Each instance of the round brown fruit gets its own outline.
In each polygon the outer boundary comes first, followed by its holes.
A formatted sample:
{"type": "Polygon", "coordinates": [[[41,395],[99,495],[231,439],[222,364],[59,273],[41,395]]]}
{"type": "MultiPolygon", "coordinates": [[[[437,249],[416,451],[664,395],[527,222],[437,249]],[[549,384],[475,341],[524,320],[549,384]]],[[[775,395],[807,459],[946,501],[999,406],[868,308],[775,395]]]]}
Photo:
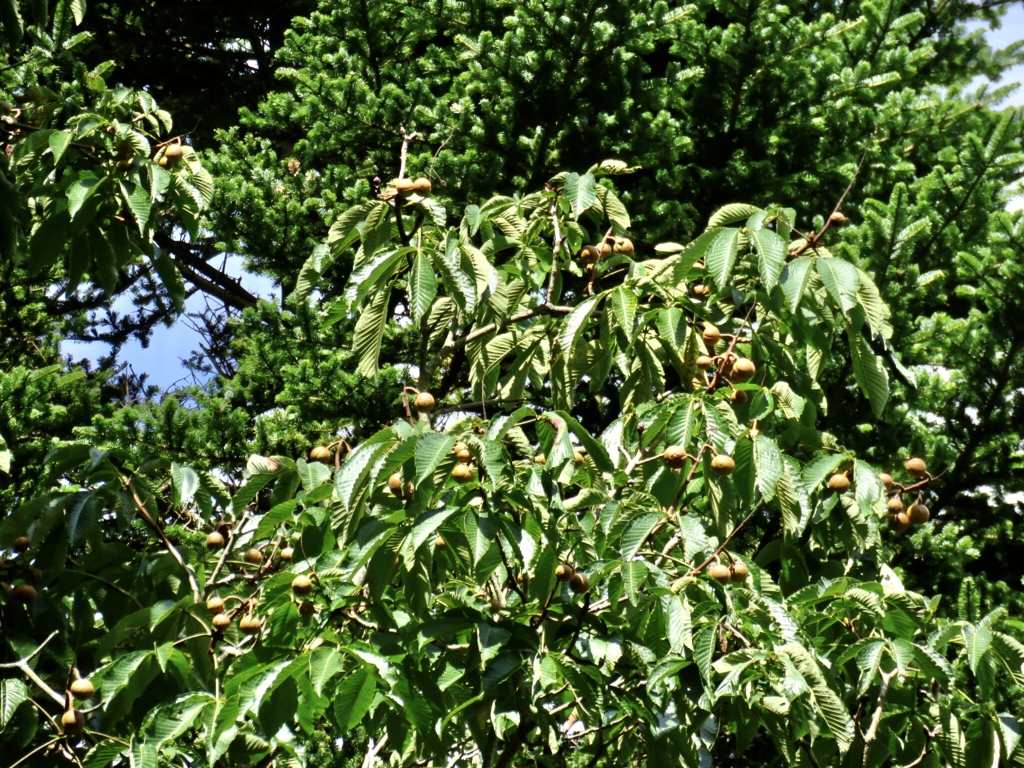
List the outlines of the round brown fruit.
{"type": "Polygon", "coordinates": [[[556,566],[555,573],[556,579],[561,582],[567,582],[571,580],[575,573],[573,566],[567,563],[560,563],[556,566]]]}
{"type": "Polygon", "coordinates": [[[712,346],[718,342],[721,338],[720,330],[714,325],[710,323],[705,323],[702,333],[702,337],[705,342],[712,346]]]}
{"type": "Polygon", "coordinates": [[[388,485],[389,489],[393,495],[400,497],[403,495],[404,488],[403,487],[403,479],[400,472],[396,472],[391,474],[388,481],[388,485]]]}
{"type": "Polygon", "coordinates": [[[314,603],[310,601],[303,601],[299,607],[299,612],[302,617],[308,618],[314,615],[316,608],[314,603]]]}
{"type": "Polygon", "coordinates": [[[435,407],[435,400],[432,394],[428,392],[419,392],[416,396],[413,404],[417,411],[421,413],[428,413],[435,407]]]}
{"type": "Polygon", "coordinates": [[[582,466],[585,460],[584,454],[578,450],[574,450],[574,463],[576,467],[582,466]]]}
{"type": "Polygon", "coordinates": [[[707,370],[713,368],[714,362],[712,358],[706,355],[701,355],[697,357],[696,362],[697,367],[702,370],[707,370]]]}
{"type": "Polygon", "coordinates": [[[718,454],[712,459],[711,464],[712,471],[719,476],[729,476],[735,469],[735,462],[728,454],[718,454]]]}
{"type": "Polygon", "coordinates": [[[280,550],[279,555],[282,560],[287,561],[291,561],[294,556],[294,548],[291,546],[287,546],[280,550]]]}
{"type": "Polygon", "coordinates": [[[577,572],[573,574],[569,580],[569,585],[572,590],[578,594],[582,594],[590,590],[590,583],[588,578],[586,575],[577,572]]]}
{"type": "Polygon", "coordinates": [[[730,379],[735,383],[744,383],[750,380],[756,374],[756,366],[754,362],[746,358],[739,358],[733,363],[730,374],[730,379]]]}
{"type": "Polygon", "coordinates": [[[910,526],[910,519],[906,512],[900,511],[889,515],[889,524],[891,529],[898,533],[904,533],[910,526]]]}
{"type": "Polygon", "coordinates": [[[261,621],[256,615],[246,615],[239,621],[239,628],[243,633],[251,635],[257,634],[261,629],[261,621]]]}
{"type": "Polygon", "coordinates": [[[829,478],[828,485],[830,489],[841,493],[849,490],[851,484],[849,479],[846,474],[840,473],[836,473],[829,478]]]}
{"type": "Polygon", "coordinates": [[[307,595],[312,591],[313,587],[311,579],[307,576],[303,574],[298,574],[293,580],[291,584],[292,591],[299,596],[303,596],[307,595]]]}
{"type": "Polygon", "coordinates": [[[930,511],[928,507],[919,503],[915,503],[908,508],[907,513],[910,523],[914,525],[920,525],[928,522],[930,518],[930,511]]]}
{"type": "Polygon", "coordinates": [[[718,563],[713,563],[708,570],[708,576],[722,584],[726,584],[731,581],[732,575],[730,568],[724,564],[718,563]]]}
{"type": "Polygon", "coordinates": [[[418,194],[424,196],[430,196],[432,189],[432,185],[429,179],[425,177],[418,177],[413,183],[413,191],[418,194]]]}
{"type": "Polygon", "coordinates": [[[696,282],[691,286],[691,290],[694,295],[700,297],[707,296],[711,290],[710,286],[702,282],[696,282]]]}
{"type": "Polygon", "coordinates": [[[730,392],[730,402],[735,405],[745,405],[748,401],[748,396],[747,391],[735,389],[730,392]]]}
{"type": "Polygon", "coordinates": [[[170,166],[170,160],[165,156],[161,156],[157,162],[158,166],[162,168],[166,168],[170,166]]]}
{"type": "Polygon", "coordinates": [[[442,550],[447,549],[447,544],[443,537],[438,534],[435,538],[434,543],[435,549],[442,550]]]}
{"type": "Polygon", "coordinates": [[[462,441],[458,441],[453,448],[453,450],[457,456],[460,451],[468,450],[469,445],[462,441]]]}
{"type": "Polygon", "coordinates": [[[85,718],[83,713],[74,709],[69,709],[62,714],[61,723],[64,733],[71,735],[77,735],[84,729],[85,723],[85,718]]]}
{"type": "Polygon", "coordinates": [[[243,556],[245,562],[251,565],[258,566],[263,563],[263,553],[258,549],[253,547],[246,550],[243,556]]]}
{"type": "Polygon", "coordinates": [[[37,595],[37,591],[32,585],[26,584],[19,584],[13,588],[12,596],[17,600],[27,605],[31,605],[35,602],[37,595]]]}
{"type": "Polygon", "coordinates": [[[602,250],[595,246],[591,245],[585,245],[578,254],[578,259],[585,265],[591,266],[597,263],[602,258],[602,250]]]}
{"type": "Polygon", "coordinates": [[[893,479],[890,474],[886,473],[880,473],[879,478],[883,485],[886,490],[891,489],[893,485],[893,479]]]}
{"type": "Polygon", "coordinates": [[[731,571],[731,581],[744,582],[749,576],[750,571],[747,565],[741,561],[736,560],[732,562],[731,571]]]}
{"type": "Polygon", "coordinates": [[[634,246],[631,240],[627,238],[620,238],[615,241],[613,249],[615,253],[627,255],[632,255],[634,252],[634,246]]]}
{"type": "Polygon", "coordinates": [[[15,539],[13,543],[14,552],[22,553],[29,549],[31,545],[30,539],[26,536],[20,536],[15,539]]]}
{"type": "Polygon", "coordinates": [[[913,478],[918,479],[924,478],[928,474],[927,470],[927,466],[923,459],[913,457],[908,459],[905,465],[905,469],[913,478]]]}
{"type": "Polygon", "coordinates": [[[415,189],[415,180],[404,178],[393,182],[397,192],[404,197],[406,197],[414,193],[415,189]]]}
{"type": "Polygon", "coordinates": [[[606,239],[601,243],[599,247],[603,258],[611,255],[613,251],[613,242],[606,239]]]}
{"type": "Polygon", "coordinates": [[[208,549],[215,550],[220,549],[224,547],[226,543],[224,536],[219,531],[213,531],[206,537],[206,545],[208,549]]]}
{"type": "Polygon", "coordinates": [[[231,623],[231,619],[225,612],[214,616],[212,620],[212,624],[216,629],[223,630],[229,627],[231,623]]]}
{"type": "Polygon", "coordinates": [[[673,469],[678,469],[684,466],[687,458],[687,453],[683,447],[676,445],[670,445],[664,450],[663,457],[666,464],[673,469]]]}
{"type": "Polygon", "coordinates": [[[473,479],[474,473],[472,466],[468,464],[462,464],[460,463],[453,468],[452,477],[459,483],[467,482],[473,479]]]}
{"type": "Polygon", "coordinates": [[[331,450],[325,446],[317,445],[310,450],[310,459],[316,461],[328,461],[331,457],[331,450]]]}
{"type": "Polygon", "coordinates": [[[206,603],[206,608],[211,614],[218,615],[224,613],[225,609],[225,601],[219,597],[215,596],[208,599],[206,603]]]}
{"type": "Polygon", "coordinates": [[[167,145],[164,151],[164,157],[167,159],[169,163],[174,164],[181,160],[183,155],[183,149],[180,143],[175,142],[169,145],[167,145]]]}
{"type": "Polygon", "coordinates": [[[841,226],[845,221],[845,216],[841,212],[837,211],[830,214],[829,220],[833,225],[837,226],[841,226]]]}
{"type": "Polygon", "coordinates": [[[542,453],[538,453],[535,457],[534,462],[541,465],[546,465],[546,456],[542,453]]]}
{"type": "Polygon", "coordinates": [[[69,689],[73,697],[78,700],[83,701],[89,699],[94,693],[94,686],[88,678],[75,679],[71,684],[69,689]]]}
{"type": "Polygon", "coordinates": [[[456,455],[459,461],[463,463],[470,463],[473,457],[471,452],[467,447],[457,451],[456,455]]]}
{"type": "Polygon", "coordinates": [[[887,508],[890,513],[896,513],[904,511],[904,505],[901,498],[898,496],[894,496],[887,501],[887,508]]]}

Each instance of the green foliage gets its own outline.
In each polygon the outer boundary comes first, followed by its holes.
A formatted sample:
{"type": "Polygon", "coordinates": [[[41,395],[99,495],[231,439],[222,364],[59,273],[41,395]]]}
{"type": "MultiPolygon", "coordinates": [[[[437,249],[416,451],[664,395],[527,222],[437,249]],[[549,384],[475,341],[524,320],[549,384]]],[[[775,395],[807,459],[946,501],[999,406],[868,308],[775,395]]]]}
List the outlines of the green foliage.
{"type": "Polygon", "coordinates": [[[1024,167],[1020,112],[998,110],[1004,91],[964,93],[974,74],[1000,75],[1021,53],[992,51],[961,22],[998,17],[998,7],[873,0],[856,5],[481,1],[405,6],[329,2],[288,26],[280,14],[309,11],[307,3],[225,5],[224,18],[197,25],[193,10],[104,1],[91,23],[82,4],[3,1],[0,316],[12,342],[0,349],[0,669],[0,747],[22,765],[418,765],[925,765],[1021,765],[1024,650],[1019,575],[1021,252],[1024,216],[1002,210],[1024,167]],[[215,380],[141,403],[107,373],[58,363],[58,337],[94,335],[109,297],[131,290],[140,318],[130,324],[108,311],[112,346],[173,316],[175,304],[197,288],[235,308],[206,352],[215,380]],[[282,307],[258,302],[210,263],[230,249],[283,288],[282,307]],[[188,144],[177,166],[159,160],[176,139],[154,93],[201,139],[226,125],[203,164],[188,144]],[[908,531],[887,503],[928,504],[932,520],[908,531]],[[79,674],[96,688],[84,703],[65,693],[79,674]],[[86,715],[81,735],[59,724],[69,706],[86,715]],[[931,473],[908,478],[903,461],[922,455],[931,473]],[[437,405],[418,413],[413,398],[429,390],[437,405]]]}
{"type": "MultiPolygon", "coordinates": [[[[1023,647],[1002,613],[950,621],[875,559],[890,544],[885,499],[929,484],[907,482],[888,495],[872,469],[815,426],[824,399],[806,360],[830,368],[834,335],[856,344],[887,311],[866,273],[825,253],[785,259],[793,211],[746,207],[717,213],[708,232],[687,246],[666,245],[657,258],[631,258],[619,234],[607,256],[582,269],[574,256],[616,229],[612,190],[590,174],[561,174],[540,194],[489,200],[448,230],[426,218],[410,231],[398,224],[424,202],[413,198],[363,208],[348,291],[324,307],[327,318],[371,314],[380,294],[403,293],[372,327],[409,324],[409,306],[420,305],[419,345],[404,352],[442,401],[437,413],[395,422],[349,447],[336,467],[283,456],[251,456],[243,476],[227,483],[203,468],[69,445],[46,460],[63,484],[22,504],[0,524],[0,546],[26,534],[32,544],[3,565],[13,583],[32,583],[40,596],[27,607],[8,594],[3,609],[11,650],[22,655],[42,639],[33,672],[58,703],[70,664],[97,688],[87,724],[86,763],[107,766],[118,757],[215,765],[278,759],[316,765],[327,751],[344,760],[358,726],[357,751],[390,756],[389,762],[512,764],[545,754],[637,765],[657,760],[688,765],[754,753],[766,765],[912,762],[965,766],[987,748],[1013,760],[1023,647]],[[472,377],[445,390],[434,387],[457,349],[463,349],[472,377]],[[571,415],[587,399],[615,418],[595,432],[571,415]],[[720,560],[751,572],[724,585],[708,577],[707,567],[720,560]],[[729,381],[736,356],[755,359],[758,373],[747,384],[729,381]],[[830,473],[853,470],[854,492],[834,493],[824,483],[830,473]],[[214,628],[208,599],[224,599],[229,626],[214,628]],[[458,479],[457,440],[469,451],[469,479],[458,479]],[[207,550],[202,530],[225,534],[226,548],[207,550]],[[676,470],[661,457],[669,443],[685,452],[676,470]],[[735,472],[711,471],[717,454],[732,455],[735,472]],[[434,278],[407,282],[421,257],[434,278]],[[695,366],[697,353],[714,354],[715,367],[705,373],[695,366]],[[296,574],[312,576],[311,594],[291,586],[296,574]],[[560,561],[575,568],[574,582],[555,578],[560,561]],[[344,736],[340,753],[317,733],[344,736]],[[430,285],[429,301],[413,294],[430,285]]],[[[23,744],[59,736],[23,706],[25,688],[4,688],[5,738],[23,744]]],[[[358,327],[351,332],[361,368],[376,367],[380,339],[358,344],[358,327]]]]}

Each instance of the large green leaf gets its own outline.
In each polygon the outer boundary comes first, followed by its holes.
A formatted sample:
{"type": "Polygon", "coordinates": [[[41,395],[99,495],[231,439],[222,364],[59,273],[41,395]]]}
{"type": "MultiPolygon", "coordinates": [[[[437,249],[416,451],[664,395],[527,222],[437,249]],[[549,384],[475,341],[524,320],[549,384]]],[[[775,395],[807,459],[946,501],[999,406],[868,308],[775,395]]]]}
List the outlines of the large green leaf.
{"type": "Polygon", "coordinates": [[[889,397],[889,386],[888,375],[884,367],[882,359],[874,354],[867,342],[859,332],[848,325],[847,329],[855,378],[863,393],[867,396],[873,412],[876,417],[881,417],[889,397]]]}
{"type": "Polygon", "coordinates": [[[707,249],[705,260],[708,271],[719,288],[724,287],[728,282],[737,258],[740,230],[733,228],[729,228],[719,231],[707,249]]]}
{"type": "Polygon", "coordinates": [[[376,381],[378,370],[378,362],[384,330],[387,324],[389,303],[391,291],[390,286],[376,294],[370,304],[364,307],[357,321],[354,333],[353,348],[359,361],[358,373],[376,381]]]}
{"type": "Polygon", "coordinates": [[[779,650],[789,657],[810,686],[814,708],[821,716],[829,730],[836,739],[840,753],[846,752],[852,744],[854,736],[854,724],[841,698],[828,684],[818,663],[807,649],[800,644],[790,642],[779,650]]]}
{"type": "Polygon", "coordinates": [[[757,252],[759,273],[766,290],[770,292],[778,283],[780,275],[785,265],[786,249],[786,241],[774,231],[767,229],[754,230],[750,235],[757,252]]]}
{"type": "Polygon", "coordinates": [[[857,296],[860,286],[859,274],[857,268],[850,263],[837,258],[817,258],[816,263],[817,271],[828,293],[845,314],[858,304],[857,296]]]}
{"type": "Polygon", "coordinates": [[[4,730],[18,706],[29,698],[27,686],[20,680],[15,678],[11,678],[0,681],[0,733],[4,730]]]}
{"type": "Polygon", "coordinates": [[[566,181],[564,195],[572,207],[573,219],[578,219],[581,214],[593,205],[597,198],[596,181],[595,177],[589,173],[581,175],[572,172],[566,181]]]}

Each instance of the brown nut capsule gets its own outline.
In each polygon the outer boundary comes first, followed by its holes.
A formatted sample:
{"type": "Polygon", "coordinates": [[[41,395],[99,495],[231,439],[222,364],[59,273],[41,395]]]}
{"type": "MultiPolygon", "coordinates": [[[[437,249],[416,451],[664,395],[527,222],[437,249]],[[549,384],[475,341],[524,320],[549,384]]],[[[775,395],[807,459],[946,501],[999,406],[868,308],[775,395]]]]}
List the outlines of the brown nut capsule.
{"type": "Polygon", "coordinates": [[[206,605],[207,610],[212,614],[216,615],[223,614],[225,610],[225,601],[221,598],[217,596],[213,596],[207,600],[206,605]]]}
{"type": "Polygon", "coordinates": [[[22,583],[14,587],[12,595],[15,599],[27,605],[33,604],[37,597],[37,590],[31,585],[22,583]]]}
{"type": "Polygon", "coordinates": [[[705,342],[713,347],[721,338],[721,334],[719,329],[714,325],[710,323],[705,323],[702,333],[702,337],[705,342]]]}
{"type": "Polygon", "coordinates": [[[20,536],[15,539],[13,543],[13,548],[15,552],[20,553],[25,552],[31,545],[30,539],[26,536],[20,536]]]}
{"type": "Polygon", "coordinates": [[[223,630],[229,627],[231,623],[231,618],[225,613],[214,615],[212,621],[212,625],[219,630],[223,630]]]}
{"type": "Polygon", "coordinates": [[[434,545],[437,550],[445,550],[448,546],[446,542],[442,536],[439,533],[435,538],[434,545]]]}
{"type": "Polygon", "coordinates": [[[64,733],[70,735],[77,735],[83,731],[85,724],[85,718],[83,713],[74,709],[69,709],[62,714],[61,723],[64,733]]]}
{"type": "Polygon", "coordinates": [[[602,250],[596,246],[590,245],[584,245],[576,256],[585,266],[592,266],[598,262],[602,257],[602,250]]]}
{"type": "Polygon", "coordinates": [[[923,478],[928,475],[926,463],[921,458],[914,457],[907,460],[905,467],[906,471],[914,478],[919,479],[923,478]]]}
{"type": "Polygon", "coordinates": [[[900,511],[889,515],[889,524],[891,529],[898,533],[904,533],[911,525],[909,517],[905,511],[900,511]]]}
{"type": "Polygon", "coordinates": [[[212,550],[222,549],[226,543],[224,536],[219,531],[214,531],[209,533],[206,539],[206,547],[212,550]]]}
{"type": "Polygon", "coordinates": [[[175,164],[182,159],[183,153],[183,149],[180,143],[176,142],[166,146],[163,156],[167,159],[170,164],[175,164]]]}
{"type": "Polygon", "coordinates": [[[668,466],[674,469],[682,468],[685,464],[687,459],[687,453],[683,447],[676,445],[668,445],[663,452],[663,459],[668,466]]]}
{"type": "Polygon", "coordinates": [[[737,560],[731,564],[731,581],[744,582],[749,576],[750,571],[747,565],[741,561],[737,560]]]}
{"type": "Polygon", "coordinates": [[[829,478],[828,485],[830,489],[841,493],[849,490],[851,485],[850,480],[845,473],[836,473],[829,478]]]}
{"type": "Polygon", "coordinates": [[[463,463],[469,463],[473,460],[472,452],[468,448],[464,448],[464,449],[457,451],[456,455],[459,461],[463,463]]]}
{"type": "Polygon", "coordinates": [[[72,695],[75,699],[82,701],[89,699],[94,693],[94,686],[88,678],[81,678],[73,681],[69,688],[72,695]]]}
{"type": "Polygon", "coordinates": [[[316,610],[315,604],[310,601],[303,601],[299,607],[299,614],[303,617],[308,618],[314,615],[316,610]]]}
{"type": "Polygon", "coordinates": [[[628,255],[632,255],[634,252],[634,246],[631,240],[627,238],[618,238],[615,242],[613,248],[614,253],[628,255]]]}
{"type": "Polygon", "coordinates": [[[331,458],[331,452],[329,448],[321,445],[317,445],[312,448],[309,455],[311,460],[318,461],[329,461],[331,458]]]}
{"type": "Polygon", "coordinates": [[[590,590],[590,583],[588,577],[585,575],[579,572],[573,574],[569,580],[569,585],[571,590],[579,594],[582,594],[590,590]]]}
{"type": "Polygon", "coordinates": [[[425,177],[419,177],[413,182],[413,186],[412,188],[415,193],[424,196],[430,196],[432,189],[432,185],[429,179],[425,177]]]}
{"type": "Polygon", "coordinates": [[[707,370],[713,368],[714,362],[712,358],[706,355],[699,355],[696,359],[696,365],[699,369],[703,370],[707,370]]]}
{"type": "Polygon", "coordinates": [[[239,627],[242,632],[246,634],[253,635],[259,633],[261,629],[261,621],[257,616],[249,614],[243,617],[239,623],[239,627]]]}
{"type": "Polygon", "coordinates": [[[582,466],[585,460],[584,454],[578,450],[574,450],[574,463],[576,467],[582,466]]]}
{"type": "Polygon", "coordinates": [[[546,465],[546,458],[544,453],[538,453],[535,457],[534,462],[541,465],[546,465]]]}
{"type": "Polygon", "coordinates": [[[729,379],[735,383],[745,383],[751,379],[756,374],[756,366],[754,362],[746,358],[741,357],[735,360],[732,365],[729,379]]]}
{"type": "Polygon", "coordinates": [[[245,562],[251,565],[258,566],[263,563],[263,553],[258,549],[253,547],[246,550],[243,556],[245,562]]]}
{"type": "Polygon", "coordinates": [[[928,507],[919,503],[915,503],[908,508],[907,515],[911,524],[916,525],[927,523],[930,518],[930,511],[928,507]]]}
{"type": "Polygon", "coordinates": [[[417,411],[421,413],[428,413],[435,407],[435,400],[432,394],[424,391],[425,392],[419,392],[415,398],[413,404],[417,411]]]}
{"type": "Polygon", "coordinates": [[[407,197],[414,193],[415,189],[415,181],[407,178],[395,180],[394,185],[396,190],[402,197],[407,197]]]}
{"type": "Polygon", "coordinates": [[[735,469],[735,463],[731,456],[724,454],[718,454],[711,460],[711,468],[714,473],[719,476],[729,476],[735,469]]]}
{"type": "Polygon", "coordinates": [[[706,297],[711,291],[710,286],[702,282],[696,282],[691,287],[691,292],[698,297],[706,297]]]}
{"type": "Polygon", "coordinates": [[[845,221],[845,216],[841,212],[837,211],[830,214],[829,221],[835,226],[841,226],[845,221]]]}
{"type": "Polygon", "coordinates": [[[398,497],[402,497],[404,493],[404,485],[402,476],[400,472],[396,472],[391,474],[388,480],[388,487],[392,494],[398,497]]]}
{"type": "Polygon", "coordinates": [[[572,565],[563,562],[558,564],[556,567],[555,572],[556,579],[561,582],[567,582],[572,579],[575,571],[572,565]]]}
{"type": "Polygon", "coordinates": [[[279,557],[284,561],[291,561],[294,556],[294,548],[291,546],[287,546],[279,551],[279,557]]]}
{"type": "Polygon", "coordinates": [[[459,483],[467,482],[473,479],[474,475],[474,471],[472,466],[468,464],[464,464],[460,463],[455,466],[452,471],[452,477],[459,483]]]}
{"type": "Polygon", "coordinates": [[[299,596],[303,596],[307,595],[312,591],[313,587],[311,579],[307,576],[303,574],[298,574],[293,580],[291,584],[291,588],[294,593],[299,596]]]}
{"type": "Polygon", "coordinates": [[[731,581],[732,575],[730,568],[724,564],[718,563],[713,563],[708,569],[708,576],[722,584],[726,584],[731,581]]]}
{"type": "Polygon", "coordinates": [[[735,405],[745,405],[748,401],[748,393],[744,390],[733,389],[730,394],[730,402],[735,405]]]}
{"type": "Polygon", "coordinates": [[[879,479],[883,485],[886,490],[891,489],[893,485],[893,479],[890,474],[886,473],[879,473],[879,479]]]}
{"type": "Polygon", "coordinates": [[[887,508],[890,513],[902,512],[904,509],[904,504],[900,496],[894,496],[887,501],[887,508]]]}

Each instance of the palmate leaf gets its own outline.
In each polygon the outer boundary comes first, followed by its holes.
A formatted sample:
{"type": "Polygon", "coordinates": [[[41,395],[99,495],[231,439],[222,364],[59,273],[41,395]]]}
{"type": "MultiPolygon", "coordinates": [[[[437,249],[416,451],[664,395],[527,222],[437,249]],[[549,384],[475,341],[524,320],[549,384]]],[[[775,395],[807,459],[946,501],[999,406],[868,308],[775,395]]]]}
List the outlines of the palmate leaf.
{"type": "Polygon", "coordinates": [[[710,218],[707,227],[709,229],[745,221],[755,214],[762,212],[762,209],[752,205],[739,203],[735,203],[724,206],[716,211],[710,218]]]}
{"type": "Polygon", "coordinates": [[[991,646],[993,638],[992,632],[986,628],[978,627],[966,623],[961,630],[969,666],[976,675],[982,659],[991,646]]]}
{"type": "Polygon", "coordinates": [[[385,251],[378,254],[352,273],[346,288],[345,297],[351,307],[358,308],[366,296],[389,287],[389,283],[395,272],[404,265],[407,255],[414,249],[408,248],[398,248],[392,251],[385,251]]]}
{"type": "Polygon", "coordinates": [[[369,669],[365,667],[349,675],[341,685],[334,699],[334,715],[340,732],[348,733],[359,723],[369,710],[376,691],[377,680],[376,675],[369,669]]]}
{"type": "Polygon", "coordinates": [[[28,700],[28,689],[20,679],[10,678],[0,681],[0,733],[4,730],[16,710],[24,701],[28,700]]]}
{"type": "Polygon", "coordinates": [[[889,386],[888,375],[885,369],[881,358],[875,355],[867,342],[859,331],[848,325],[847,332],[850,343],[851,356],[855,378],[862,391],[869,400],[873,412],[876,417],[881,417],[889,397],[889,386]]]}
{"type": "Polygon", "coordinates": [[[707,269],[719,288],[727,284],[738,255],[739,230],[734,228],[727,228],[719,231],[707,249],[705,256],[707,269]]]}
{"type": "Polygon", "coordinates": [[[851,745],[854,737],[854,724],[840,697],[827,683],[824,675],[817,662],[808,650],[798,643],[790,642],[779,650],[792,660],[796,668],[808,683],[812,694],[813,707],[821,716],[830,731],[836,739],[840,752],[845,753],[851,745]]]}
{"type": "Polygon", "coordinates": [[[603,207],[605,215],[613,227],[616,233],[620,235],[630,228],[631,224],[629,215],[624,205],[611,189],[603,185],[597,184],[596,189],[597,198],[603,207]]]}
{"type": "Polygon", "coordinates": [[[593,205],[597,199],[596,180],[592,174],[586,173],[582,175],[571,173],[565,183],[564,194],[572,208],[573,220],[577,220],[582,213],[593,205]]]}
{"type": "Polygon", "coordinates": [[[816,263],[816,269],[826,290],[833,300],[841,309],[844,315],[859,303],[857,297],[860,286],[859,272],[855,266],[841,259],[835,258],[817,258],[816,263]]]}
{"type": "Polygon", "coordinates": [[[384,329],[387,322],[391,288],[389,285],[385,290],[379,291],[368,306],[364,307],[356,324],[353,341],[353,350],[359,359],[358,372],[371,380],[376,380],[378,371],[378,362],[384,329]]]}
{"type": "Polygon", "coordinates": [[[595,310],[600,302],[607,294],[603,293],[591,297],[576,306],[564,321],[564,326],[559,336],[559,341],[563,355],[567,359],[571,357],[579,333],[590,316],[595,310]]]}
{"type": "Polygon", "coordinates": [[[770,292],[778,283],[780,275],[785,265],[786,243],[782,237],[770,229],[760,229],[751,232],[750,236],[758,255],[758,263],[759,273],[766,290],[770,292]]]}

